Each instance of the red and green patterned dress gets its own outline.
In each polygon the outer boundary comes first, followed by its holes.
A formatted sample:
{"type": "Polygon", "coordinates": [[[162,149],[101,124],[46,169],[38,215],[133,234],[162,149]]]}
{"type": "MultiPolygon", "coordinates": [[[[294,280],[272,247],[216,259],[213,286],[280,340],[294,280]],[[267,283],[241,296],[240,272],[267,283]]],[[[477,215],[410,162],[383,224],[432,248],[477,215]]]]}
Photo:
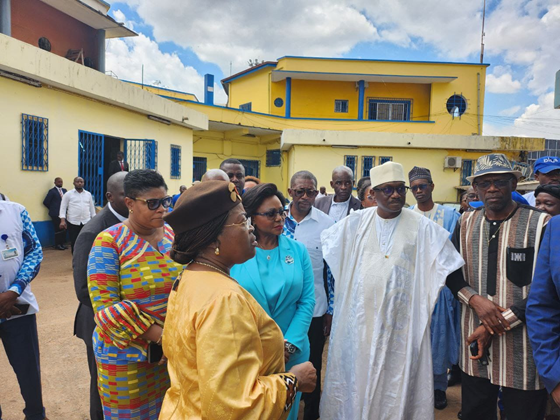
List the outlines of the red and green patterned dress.
{"type": "Polygon", "coordinates": [[[173,282],[182,269],[182,265],[175,263],[169,256],[173,238],[173,230],[168,226],[164,225],[164,236],[156,249],[123,224],[117,224],[104,231],[97,236],[91,251],[88,264],[88,287],[95,314],[96,328],[93,335],[93,343],[98,371],[98,385],[105,419],[119,419],[154,420],[158,418],[164,395],[169,385],[169,377],[165,366],[147,362],[147,342],[139,337],[154,323],[163,326],[167,311],[167,303],[173,282]]]}

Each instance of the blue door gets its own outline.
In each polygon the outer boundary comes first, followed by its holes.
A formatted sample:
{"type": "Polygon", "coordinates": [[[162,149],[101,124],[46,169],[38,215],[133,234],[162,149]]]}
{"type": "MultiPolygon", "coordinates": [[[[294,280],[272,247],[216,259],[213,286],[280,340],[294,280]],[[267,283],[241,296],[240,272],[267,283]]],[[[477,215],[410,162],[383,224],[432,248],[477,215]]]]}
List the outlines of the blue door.
{"type": "Polygon", "coordinates": [[[91,193],[96,204],[102,206],[104,194],[104,173],[103,169],[104,165],[104,135],[79,130],[79,140],[78,157],[79,161],[78,176],[84,179],[85,183],[84,188],[91,193]]]}
{"type": "Polygon", "coordinates": [[[129,165],[129,170],[140,169],[150,169],[157,170],[157,141],[148,139],[126,139],[124,148],[125,160],[129,165]]]}

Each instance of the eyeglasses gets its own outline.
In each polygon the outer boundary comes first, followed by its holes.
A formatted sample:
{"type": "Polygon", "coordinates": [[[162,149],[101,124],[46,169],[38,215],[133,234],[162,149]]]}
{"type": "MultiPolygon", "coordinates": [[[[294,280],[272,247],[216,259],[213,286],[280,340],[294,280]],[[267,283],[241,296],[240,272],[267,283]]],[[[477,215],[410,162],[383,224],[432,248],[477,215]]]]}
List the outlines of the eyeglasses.
{"type": "Polygon", "coordinates": [[[302,197],[306,194],[307,196],[311,198],[316,196],[318,193],[318,191],[314,189],[308,189],[300,188],[302,189],[298,189],[292,190],[292,191],[296,197],[302,197]]]}
{"type": "Polygon", "coordinates": [[[372,190],[384,192],[382,193],[388,197],[389,197],[393,195],[395,191],[400,195],[406,195],[406,191],[410,188],[406,186],[401,186],[397,187],[387,186],[388,187],[380,188],[372,188],[374,189],[372,190]]]}
{"type": "Polygon", "coordinates": [[[149,210],[155,211],[155,210],[159,209],[160,205],[164,207],[164,209],[168,209],[170,206],[172,202],[172,198],[171,196],[167,196],[160,199],[147,199],[128,197],[135,201],[141,201],[145,202],[149,210]]]}
{"type": "Polygon", "coordinates": [[[509,184],[512,179],[502,180],[504,179],[500,179],[496,180],[491,180],[479,182],[476,182],[474,185],[484,190],[488,189],[492,185],[499,189],[505,188],[509,184]]]}
{"type": "Polygon", "coordinates": [[[284,219],[286,216],[286,212],[284,208],[282,208],[284,207],[276,209],[272,209],[266,212],[260,213],[254,213],[254,215],[265,216],[270,220],[275,220],[277,215],[281,215],[279,216],[284,219]]]}
{"type": "Polygon", "coordinates": [[[240,227],[246,226],[244,227],[250,228],[251,226],[251,218],[247,218],[246,220],[242,221],[242,222],[225,225],[224,224],[224,229],[225,227],[242,226],[240,227]]]}
{"type": "Polygon", "coordinates": [[[410,187],[410,189],[414,192],[415,192],[419,190],[425,190],[428,186],[430,184],[420,184],[410,187]]]}

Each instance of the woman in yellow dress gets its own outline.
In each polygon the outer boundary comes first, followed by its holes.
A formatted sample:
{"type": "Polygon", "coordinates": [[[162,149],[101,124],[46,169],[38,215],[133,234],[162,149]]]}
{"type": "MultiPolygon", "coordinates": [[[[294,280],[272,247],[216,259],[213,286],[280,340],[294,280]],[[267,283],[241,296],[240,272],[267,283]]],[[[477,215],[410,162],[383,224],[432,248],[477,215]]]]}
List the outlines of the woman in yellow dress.
{"type": "Polygon", "coordinates": [[[316,374],[312,364],[307,362],[294,366],[286,373],[284,361],[284,340],[281,330],[249,293],[228,275],[232,265],[243,263],[254,256],[256,243],[252,228],[233,184],[221,181],[208,181],[194,186],[185,192],[178,201],[174,211],[165,217],[167,223],[173,227],[176,236],[170,256],[177,262],[188,265],[175,283],[170,296],[163,338],[163,349],[168,361],[171,386],[166,394],[159,420],[200,419],[232,420],[267,419],[286,419],[297,391],[310,392],[314,389],[316,374]]]}

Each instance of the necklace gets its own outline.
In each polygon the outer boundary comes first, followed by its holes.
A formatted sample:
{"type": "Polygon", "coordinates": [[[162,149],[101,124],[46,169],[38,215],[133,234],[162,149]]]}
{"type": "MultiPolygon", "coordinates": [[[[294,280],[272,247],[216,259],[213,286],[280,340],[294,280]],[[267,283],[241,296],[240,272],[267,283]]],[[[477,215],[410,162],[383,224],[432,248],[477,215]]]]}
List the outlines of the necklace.
{"type": "Polygon", "coordinates": [[[206,263],[198,261],[195,260],[194,263],[208,267],[213,269],[221,273],[227,277],[235,281],[237,281],[234,279],[228,274],[226,272],[211,264],[206,263]]]}
{"type": "Polygon", "coordinates": [[[499,232],[504,223],[506,222],[515,211],[517,209],[517,205],[515,205],[514,209],[510,212],[508,216],[500,223],[500,225],[494,234],[490,237],[490,228],[488,228],[488,241],[487,239],[488,245],[491,241],[491,240],[496,238],[496,236],[499,232]]]}

